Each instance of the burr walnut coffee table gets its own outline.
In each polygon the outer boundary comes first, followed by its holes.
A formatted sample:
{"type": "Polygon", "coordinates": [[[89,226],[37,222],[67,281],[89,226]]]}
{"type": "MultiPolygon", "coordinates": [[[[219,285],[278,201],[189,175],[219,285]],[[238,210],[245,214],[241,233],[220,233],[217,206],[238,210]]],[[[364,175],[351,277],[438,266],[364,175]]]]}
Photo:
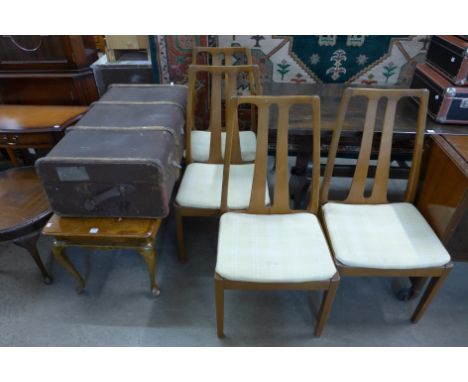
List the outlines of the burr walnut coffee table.
{"type": "Polygon", "coordinates": [[[50,207],[39,180],[36,174],[34,167],[20,167],[0,172],[0,242],[12,241],[15,244],[26,249],[33,258],[42,273],[43,279],[46,284],[50,284],[53,280],[45,268],[37,251],[36,244],[42,228],[46,223],[51,214],[50,207]]]}
{"type": "Polygon", "coordinates": [[[68,258],[64,248],[72,246],[77,247],[106,249],[127,248],[136,250],[143,258],[147,266],[150,278],[151,293],[155,297],[159,296],[160,292],[156,279],[156,259],[155,240],[161,223],[160,219],[118,218],[97,218],[63,217],[54,214],[41,232],[45,235],[54,237],[52,253],[56,260],[77,279],[79,285],[77,289],[77,293],[82,293],[85,287],[85,281],[68,258]]]}

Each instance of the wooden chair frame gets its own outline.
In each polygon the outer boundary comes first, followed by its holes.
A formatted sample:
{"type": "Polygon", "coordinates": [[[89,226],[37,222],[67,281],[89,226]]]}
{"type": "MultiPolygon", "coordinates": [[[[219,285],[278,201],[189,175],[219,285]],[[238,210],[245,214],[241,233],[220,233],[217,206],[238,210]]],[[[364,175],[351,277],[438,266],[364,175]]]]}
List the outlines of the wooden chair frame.
{"type": "MultiPolygon", "coordinates": [[[[253,65],[252,48],[244,47],[195,47],[192,51],[192,64],[197,64],[197,59],[200,54],[208,55],[211,60],[210,65],[216,66],[253,65]],[[246,63],[234,64],[236,55],[244,55],[246,63]]],[[[256,91],[250,94],[255,95],[261,95],[262,93],[261,84],[259,75],[255,75],[252,71],[248,73],[249,79],[249,89],[256,89],[256,91]]],[[[256,123],[256,114],[254,109],[252,107],[251,118],[251,124],[253,130],[256,123]]]]}
{"type": "MultiPolygon", "coordinates": [[[[254,79],[250,83],[251,91],[252,95],[258,95],[262,94],[259,70],[258,66],[254,65],[218,66],[196,65],[190,65],[188,71],[188,89],[189,95],[187,105],[186,138],[186,155],[187,163],[193,163],[191,152],[191,131],[195,129],[196,96],[197,78],[197,73],[207,73],[211,75],[211,82],[210,123],[208,129],[212,134],[210,142],[210,153],[207,163],[223,163],[221,147],[222,117],[222,85],[223,79],[225,84],[224,89],[226,117],[227,122],[230,108],[229,104],[231,97],[237,93],[237,76],[241,73],[246,73],[254,79]]],[[[237,149],[240,150],[240,143],[237,149]]]]}
{"type": "MultiPolygon", "coordinates": [[[[248,209],[242,212],[253,214],[287,214],[305,212],[298,210],[291,210],[290,205],[289,191],[288,148],[289,112],[292,105],[301,104],[311,105],[312,111],[313,145],[312,149],[313,171],[309,206],[306,211],[317,215],[319,204],[320,165],[320,100],[318,96],[243,96],[233,98],[230,105],[232,109],[226,144],[226,152],[223,175],[223,184],[221,208],[223,212],[232,211],[227,206],[229,173],[230,164],[236,164],[243,163],[237,152],[233,150],[233,144],[238,134],[237,110],[240,104],[254,104],[258,111],[257,143],[254,174],[250,203],[248,209]],[[278,123],[277,132],[275,190],[272,205],[265,205],[265,191],[267,176],[269,115],[269,110],[271,105],[278,105],[278,123]]],[[[320,310],[319,317],[315,332],[315,336],[320,336],[327,320],[339,283],[339,275],[337,271],[330,280],[321,281],[294,283],[268,283],[246,282],[226,279],[216,273],[214,277],[215,287],[217,330],[218,337],[224,337],[224,289],[253,290],[325,290],[320,310]]]]}
{"type": "MultiPolygon", "coordinates": [[[[218,164],[223,164],[221,145],[221,135],[222,81],[225,80],[226,119],[229,119],[230,108],[229,102],[232,96],[236,94],[236,89],[237,77],[239,73],[248,73],[253,75],[258,86],[253,87],[254,92],[261,91],[258,66],[253,65],[221,66],[191,65],[188,70],[189,78],[188,89],[189,93],[187,109],[186,134],[186,158],[188,164],[193,163],[191,156],[191,131],[195,129],[196,78],[198,73],[208,73],[212,75],[211,88],[211,99],[210,122],[209,130],[212,134],[210,144],[210,152],[208,161],[205,163],[218,164]]],[[[220,216],[220,209],[204,209],[200,208],[184,207],[174,203],[179,260],[184,263],[186,260],[186,256],[183,233],[183,217],[216,217],[220,216]]],[[[235,148],[236,153],[240,156],[240,140],[237,136],[235,148]]]]}
{"type": "MultiPolygon", "coordinates": [[[[253,61],[251,48],[245,47],[194,47],[192,50],[192,64],[197,64],[197,59],[200,54],[204,54],[208,55],[211,59],[210,65],[215,66],[230,66],[234,65],[235,55],[244,55],[246,59],[246,63],[239,65],[253,65],[253,61]]],[[[253,73],[249,73],[249,84],[251,89],[255,88],[255,83],[259,83],[255,77],[253,73]]]]}
{"type": "Polygon", "coordinates": [[[210,56],[211,60],[211,65],[218,66],[223,64],[223,58],[224,60],[224,65],[229,66],[234,65],[234,56],[241,54],[245,56],[247,65],[252,65],[253,63],[252,52],[250,48],[246,47],[194,47],[192,50],[192,64],[197,64],[197,59],[200,54],[206,54],[210,56]]]}
{"type": "MultiPolygon", "coordinates": [[[[367,97],[368,101],[361,146],[350,190],[343,203],[354,204],[382,204],[387,203],[388,183],[391,157],[392,140],[397,104],[402,97],[411,97],[419,99],[419,106],[415,137],[415,144],[407,186],[404,197],[404,202],[412,203],[414,202],[420,171],[429,94],[427,89],[388,89],[346,88],[339,107],[336,126],[333,134],[323,180],[320,199],[322,205],[328,201],[329,190],[340,137],[344,123],[349,102],[353,96],[360,96],[367,97]],[[381,98],[386,98],[387,102],[373,187],[370,197],[364,196],[373,138],[378,104],[381,98]]],[[[425,278],[432,277],[411,319],[413,323],[417,323],[426,310],[438,290],[453,267],[452,262],[440,267],[408,269],[387,269],[352,267],[344,265],[338,261],[333,253],[340,276],[371,276],[425,278]]],[[[322,220],[330,247],[333,249],[326,224],[321,213],[322,220]]]]}
{"type": "MultiPolygon", "coordinates": [[[[200,54],[204,54],[208,55],[211,59],[211,63],[208,65],[217,66],[233,66],[234,64],[235,55],[244,55],[246,59],[246,63],[238,64],[241,65],[253,65],[252,51],[251,48],[245,47],[194,47],[192,50],[192,64],[196,65],[198,60],[197,59],[200,54]]],[[[253,73],[249,73],[249,84],[251,89],[254,89],[256,83],[260,84],[260,83],[253,73]]]]}

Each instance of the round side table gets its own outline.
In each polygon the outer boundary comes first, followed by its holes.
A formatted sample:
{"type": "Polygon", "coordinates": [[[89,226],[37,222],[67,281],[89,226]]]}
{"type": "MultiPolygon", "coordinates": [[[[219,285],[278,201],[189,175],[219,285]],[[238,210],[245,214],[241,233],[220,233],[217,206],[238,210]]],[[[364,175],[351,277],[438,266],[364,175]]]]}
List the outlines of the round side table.
{"type": "Polygon", "coordinates": [[[26,249],[30,254],[41,272],[43,277],[44,283],[49,284],[52,282],[52,278],[47,271],[42,262],[36,246],[42,227],[45,225],[52,213],[40,182],[36,173],[34,167],[19,167],[0,172],[0,242],[12,241],[15,244],[26,249]]]}

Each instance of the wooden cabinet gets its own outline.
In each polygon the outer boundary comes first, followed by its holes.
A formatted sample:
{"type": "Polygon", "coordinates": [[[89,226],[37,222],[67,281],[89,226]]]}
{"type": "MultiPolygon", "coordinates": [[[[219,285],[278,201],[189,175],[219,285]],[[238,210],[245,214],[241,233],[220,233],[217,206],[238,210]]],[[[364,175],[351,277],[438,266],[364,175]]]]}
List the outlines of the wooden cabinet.
{"type": "Polygon", "coordinates": [[[98,59],[93,36],[74,36],[0,36],[0,70],[55,70],[78,69],[86,69],[98,59]]]}
{"type": "Polygon", "coordinates": [[[0,103],[13,104],[39,104],[87,105],[98,99],[98,94],[91,65],[98,59],[93,36],[5,36],[0,36],[0,103]]]}
{"type": "Polygon", "coordinates": [[[468,240],[467,236],[468,228],[468,136],[448,136],[434,135],[432,139],[432,143],[429,153],[426,174],[418,200],[417,205],[421,212],[446,246],[454,260],[468,261],[468,240]]]}
{"type": "Polygon", "coordinates": [[[63,73],[52,72],[30,73],[0,73],[0,103],[23,105],[81,105],[86,106],[95,101],[99,98],[93,72],[89,70],[83,71],[75,71],[63,73]]]}

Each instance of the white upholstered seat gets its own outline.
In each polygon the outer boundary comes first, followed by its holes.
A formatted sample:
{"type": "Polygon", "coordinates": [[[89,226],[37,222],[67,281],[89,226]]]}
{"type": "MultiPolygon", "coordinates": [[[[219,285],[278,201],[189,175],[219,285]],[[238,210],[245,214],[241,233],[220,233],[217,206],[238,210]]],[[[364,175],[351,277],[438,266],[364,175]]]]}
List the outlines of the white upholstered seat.
{"type": "Polygon", "coordinates": [[[221,216],[220,225],[216,271],[221,277],[231,280],[251,282],[304,282],[328,280],[337,272],[325,238],[319,222],[315,215],[308,213],[273,215],[260,215],[229,212],[221,216]]]}
{"type": "MultiPolygon", "coordinates": [[[[211,135],[211,131],[200,131],[195,130],[191,132],[191,154],[193,162],[206,162],[209,157],[210,141],[211,135]]],[[[239,134],[240,138],[241,156],[244,161],[252,161],[255,159],[256,147],[256,136],[254,132],[250,131],[241,131],[239,134]]],[[[221,132],[222,145],[221,147],[222,151],[222,156],[224,157],[226,137],[226,132],[221,132]]]]}
{"type": "Polygon", "coordinates": [[[450,262],[450,256],[432,229],[414,205],[407,203],[397,203],[374,205],[360,205],[333,203],[327,203],[323,207],[324,218],[336,259],[345,265],[356,267],[387,269],[401,269],[422,268],[442,266],[450,262]]]}
{"type": "MultiPolygon", "coordinates": [[[[192,163],[187,166],[176,197],[176,202],[179,206],[186,207],[214,209],[219,209],[221,206],[221,200],[223,169],[223,164],[192,163]]],[[[228,207],[234,209],[243,209],[247,208],[249,204],[253,179],[254,164],[243,164],[241,165],[230,165],[230,173],[228,191],[228,207]]],[[[268,188],[266,185],[265,201],[267,205],[270,203],[268,188]]]]}

